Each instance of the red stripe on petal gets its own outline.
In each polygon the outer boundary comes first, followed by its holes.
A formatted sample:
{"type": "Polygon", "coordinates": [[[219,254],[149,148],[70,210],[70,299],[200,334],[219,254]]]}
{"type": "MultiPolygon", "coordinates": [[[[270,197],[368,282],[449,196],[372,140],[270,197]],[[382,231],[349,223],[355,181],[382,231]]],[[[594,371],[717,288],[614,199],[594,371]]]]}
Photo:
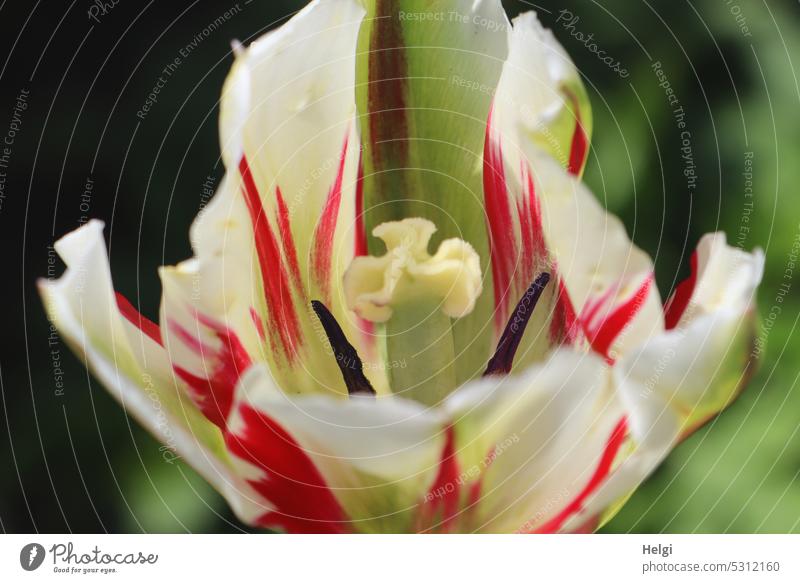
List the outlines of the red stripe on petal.
{"type": "Polygon", "coordinates": [[[540,534],[558,532],[569,518],[581,511],[587,498],[599,488],[611,473],[612,466],[627,436],[627,420],[624,416],[616,425],[606,445],[598,465],[589,481],[579,494],[568,503],[556,516],[534,531],[540,534]]]}
{"type": "Polygon", "coordinates": [[[517,281],[529,282],[534,278],[536,270],[547,264],[549,254],[545,240],[542,220],[541,205],[537,195],[532,173],[529,166],[522,161],[520,169],[523,185],[523,195],[516,205],[519,219],[522,248],[522,271],[517,281]]]}
{"type": "Polygon", "coordinates": [[[467,512],[471,516],[480,500],[482,495],[483,481],[487,471],[491,466],[498,455],[498,449],[495,444],[489,451],[481,462],[482,472],[469,486],[467,492],[467,512]]]}
{"type": "Polygon", "coordinates": [[[252,320],[260,339],[263,341],[265,340],[265,333],[263,321],[257,311],[253,307],[249,307],[249,312],[252,320]]]}
{"type": "Polygon", "coordinates": [[[580,174],[583,168],[588,154],[589,142],[588,136],[583,126],[580,113],[579,101],[573,92],[567,91],[567,96],[570,101],[575,118],[576,124],[572,139],[567,171],[576,176],[580,174]]]}
{"type": "Polygon", "coordinates": [[[436,478],[422,502],[417,519],[417,531],[427,531],[438,528],[445,532],[451,529],[453,520],[458,513],[460,501],[462,480],[459,475],[459,466],[455,450],[455,434],[453,426],[448,426],[445,431],[445,443],[440,460],[436,478]]]}
{"type": "Polygon", "coordinates": [[[518,256],[509,199],[510,195],[506,183],[502,147],[493,137],[492,126],[492,112],[490,111],[487,122],[484,149],[483,172],[484,199],[488,225],[495,305],[495,327],[499,334],[508,318],[508,307],[514,259],[518,256]]]}
{"type": "Polygon", "coordinates": [[[481,476],[469,486],[468,491],[467,500],[467,504],[470,509],[474,508],[480,501],[482,493],[483,481],[483,476],[481,476]]]}
{"type": "Polygon", "coordinates": [[[261,478],[248,480],[249,484],[274,507],[257,519],[260,526],[281,528],[290,533],[344,533],[349,531],[346,514],[328,486],[319,470],[306,452],[290,434],[274,419],[247,405],[242,405],[240,409],[243,426],[237,433],[228,432],[225,436],[226,445],[231,453],[257,467],[266,474],[261,478]]]}
{"type": "Polygon", "coordinates": [[[333,184],[329,190],[321,216],[317,224],[314,236],[313,266],[315,279],[322,293],[325,303],[330,304],[330,285],[334,235],[338,220],[341,198],[344,172],[348,149],[350,129],[348,129],[340,155],[337,173],[333,184]]]}
{"type": "Polygon", "coordinates": [[[595,323],[591,322],[594,316],[582,318],[586,335],[593,350],[599,354],[604,356],[609,363],[613,365],[613,359],[609,352],[612,345],[624,329],[633,319],[642,307],[651,289],[653,282],[653,278],[650,274],[635,293],[625,302],[616,307],[611,313],[602,318],[601,322],[595,323]]]}
{"type": "Polygon", "coordinates": [[[301,334],[298,318],[294,308],[289,287],[289,281],[276,238],[270,226],[265,213],[258,189],[246,159],[243,155],[239,167],[243,182],[243,192],[252,221],[255,243],[270,322],[269,330],[274,343],[279,345],[287,359],[291,362],[295,357],[297,347],[300,343],[301,334]]]}
{"type": "Polygon", "coordinates": [[[569,297],[566,287],[563,280],[558,277],[558,289],[556,303],[550,325],[549,336],[552,344],[565,344],[572,345],[577,341],[580,330],[580,324],[572,302],[569,297]]]}
{"type": "Polygon", "coordinates": [[[220,342],[219,348],[214,348],[201,341],[173,319],[169,321],[170,329],[181,339],[184,344],[195,352],[201,359],[204,368],[212,371],[205,376],[196,375],[179,366],[174,366],[175,373],[188,385],[189,393],[193,400],[208,419],[223,430],[233,402],[236,386],[241,375],[251,365],[251,359],[238,337],[231,329],[202,314],[197,314],[198,322],[212,331],[220,342]]]}
{"type": "Polygon", "coordinates": [[[298,258],[296,248],[291,229],[291,225],[289,211],[279,187],[276,187],[277,213],[277,217],[284,253],[288,263],[292,279],[298,293],[305,301],[306,295],[300,272],[298,258]]]}
{"type": "Polygon", "coordinates": [[[526,198],[530,217],[531,236],[532,246],[530,250],[537,258],[544,259],[548,256],[548,251],[544,235],[544,231],[540,201],[537,195],[532,172],[529,166],[523,167],[523,175],[525,180],[526,198]]]}
{"type": "Polygon", "coordinates": [[[213,348],[206,344],[200,341],[198,335],[193,334],[175,320],[169,319],[168,322],[168,326],[172,333],[176,335],[180,341],[198,355],[211,355],[215,352],[213,348]]]}
{"type": "Polygon", "coordinates": [[[686,310],[694,293],[697,282],[698,272],[698,261],[696,250],[692,255],[690,261],[691,273],[689,277],[678,284],[673,294],[667,302],[664,308],[665,318],[665,328],[668,330],[674,329],[678,324],[686,310]]]}
{"type": "Polygon", "coordinates": [[[581,317],[582,321],[587,328],[592,328],[596,316],[600,313],[602,308],[610,301],[617,290],[614,286],[610,287],[598,297],[587,299],[582,312],[581,317]]]}
{"type": "Polygon", "coordinates": [[[121,313],[128,321],[139,329],[143,333],[160,345],[163,345],[159,326],[154,322],[142,315],[121,293],[117,292],[116,299],[118,307],[121,313]]]}
{"type": "Polygon", "coordinates": [[[227,381],[220,381],[213,375],[206,377],[195,375],[178,366],[174,366],[175,374],[188,386],[190,395],[192,399],[207,419],[221,429],[225,428],[227,416],[229,414],[233,399],[233,389],[227,381]]]}
{"type": "Polygon", "coordinates": [[[520,227],[522,250],[522,271],[521,276],[523,280],[531,280],[533,275],[536,256],[533,251],[533,229],[532,225],[533,221],[530,205],[525,197],[516,204],[520,227]]]}

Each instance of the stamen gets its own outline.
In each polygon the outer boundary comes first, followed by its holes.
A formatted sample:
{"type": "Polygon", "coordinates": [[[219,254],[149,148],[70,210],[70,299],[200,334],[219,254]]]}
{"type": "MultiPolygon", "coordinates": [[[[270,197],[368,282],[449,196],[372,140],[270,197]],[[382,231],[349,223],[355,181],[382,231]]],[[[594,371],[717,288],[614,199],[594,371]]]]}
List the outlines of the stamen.
{"type": "Polygon", "coordinates": [[[350,344],[336,319],[322,302],[314,300],[310,302],[325,331],[348,390],[349,395],[375,395],[375,391],[363,373],[363,364],[355,348],[350,344]]]}
{"type": "Polygon", "coordinates": [[[484,376],[500,374],[508,374],[511,370],[514,357],[531,316],[541,295],[550,279],[550,273],[543,272],[532,283],[518,303],[501,336],[495,353],[488,363],[484,376]]]}

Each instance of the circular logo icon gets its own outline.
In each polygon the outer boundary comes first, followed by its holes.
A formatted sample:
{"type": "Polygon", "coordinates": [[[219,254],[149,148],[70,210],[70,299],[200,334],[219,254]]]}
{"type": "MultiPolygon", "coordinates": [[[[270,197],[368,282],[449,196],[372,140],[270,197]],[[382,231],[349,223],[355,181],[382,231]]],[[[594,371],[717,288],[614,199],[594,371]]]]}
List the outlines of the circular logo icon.
{"type": "Polygon", "coordinates": [[[45,558],[45,550],[43,546],[37,543],[29,543],[23,547],[20,553],[20,563],[23,569],[27,571],[33,571],[40,567],[45,558]]]}

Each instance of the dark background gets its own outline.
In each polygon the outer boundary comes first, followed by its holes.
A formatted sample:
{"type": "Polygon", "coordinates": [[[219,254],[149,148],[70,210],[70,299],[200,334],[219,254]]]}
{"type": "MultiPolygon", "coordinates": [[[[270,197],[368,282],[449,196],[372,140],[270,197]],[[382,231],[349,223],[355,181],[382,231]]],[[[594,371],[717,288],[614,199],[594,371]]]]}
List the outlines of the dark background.
{"type": "MultiPolygon", "coordinates": [[[[93,2],[1,0],[0,15],[0,140],[6,136],[18,94],[28,89],[28,106],[13,144],[4,199],[0,200],[0,235],[3,241],[0,295],[0,530],[7,532],[216,532],[242,529],[219,497],[187,467],[163,463],[157,443],[132,421],[60,343],[65,390],[57,394],[47,322],[33,284],[47,274],[48,244],[91,216],[105,219],[116,286],[154,318],[160,298],[156,267],[189,257],[188,228],[202,201],[206,176],[221,177],[216,127],[218,97],[231,60],[230,39],[248,41],[281,22],[304,3],[290,0],[240,0],[238,13],[196,46],[173,74],[144,121],[136,116],[164,67],[210,23],[237,4],[225,1],[165,2],[121,0],[95,23],[86,14],[93,2]],[[92,182],[91,197],[83,197],[88,179],[92,182]]],[[[800,343],[796,333],[799,283],[783,277],[793,242],[800,232],[800,97],[795,60],[800,58],[800,5],[793,1],[583,0],[574,2],[542,2],[537,8],[544,23],[553,29],[584,75],[595,115],[593,149],[585,179],[610,209],[621,215],[637,243],[654,256],[663,297],[687,271],[686,258],[702,233],[719,229],[748,249],[760,244],[767,251],[767,273],[760,291],[760,333],[770,344],[760,371],[743,397],[726,413],[683,444],[605,530],[612,532],[800,532],[800,394],[796,386],[800,343]],[[659,60],[685,110],[698,180],[696,190],[688,192],[678,129],[650,64],[659,60]],[[595,34],[595,41],[631,72],[623,80],[555,21],[562,8],[581,18],[575,30],[595,34]],[[745,153],[752,152],[754,208],[745,224],[745,153]],[[788,299],[777,305],[778,285],[790,283],[788,299]]],[[[516,15],[527,3],[506,2],[509,12],[516,15]]]]}

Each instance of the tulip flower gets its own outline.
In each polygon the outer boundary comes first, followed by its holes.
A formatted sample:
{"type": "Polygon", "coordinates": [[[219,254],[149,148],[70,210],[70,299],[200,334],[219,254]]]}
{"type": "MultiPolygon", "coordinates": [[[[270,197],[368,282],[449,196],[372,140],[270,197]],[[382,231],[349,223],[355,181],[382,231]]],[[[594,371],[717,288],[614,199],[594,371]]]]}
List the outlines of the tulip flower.
{"type": "Polygon", "coordinates": [[[457,1],[316,0],[279,28],[246,46],[234,45],[234,63],[223,89],[220,110],[221,150],[226,172],[213,200],[191,227],[194,258],[159,272],[164,292],[156,324],[113,289],[101,223],[94,220],[58,241],[56,249],[68,267],[63,277],[39,284],[48,315],[63,336],[126,410],[214,485],[241,520],[250,525],[292,532],[588,532],[601,526],[680,441],[734,400],[754,370],[755,292],[762,274],[763,254],[728,246],[722,233],[704,236],[691,260],[691,275],[663,302],[655,283],[653,263],[579,179],[588,154],[591,120],[588,98],[574,64],[532,12],[508,22],[499,0],[457,1]]]}

